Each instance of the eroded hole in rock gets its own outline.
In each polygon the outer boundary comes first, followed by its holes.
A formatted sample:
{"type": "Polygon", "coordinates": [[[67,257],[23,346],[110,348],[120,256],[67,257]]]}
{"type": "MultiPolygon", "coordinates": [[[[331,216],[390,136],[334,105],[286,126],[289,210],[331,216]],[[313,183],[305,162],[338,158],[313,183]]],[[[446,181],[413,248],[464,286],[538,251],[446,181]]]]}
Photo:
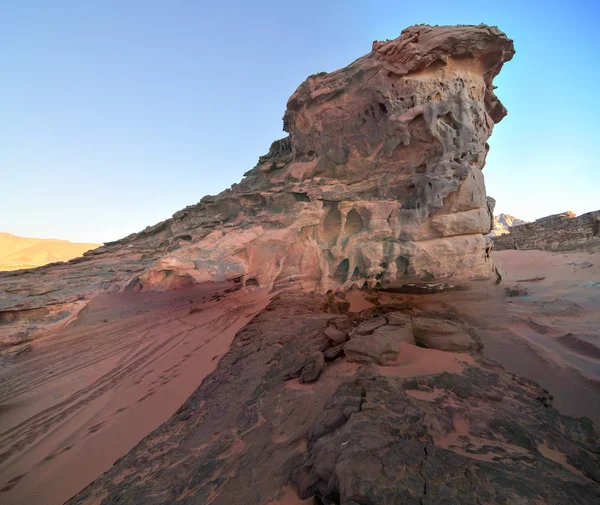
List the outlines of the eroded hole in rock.
{"type": "Polygon", "coordinates": [[[248,279],[247,279],[245,283],[246,286],[258,286],[259,284],[256,278],[252,277],[248,279]]]}
{"type": "Polygon", "coordinates": [[[358,266],[354,269],[351,279],[352,280],[357,280],[361,278],[360,270],[358,266]]]}
{"type": "Polygon", "coordinates": [[[332,277],[335,281],[339,283],[343,283],[347,280],[349,271],[349,259],[345,259],[341,262],[340,262],[334,273],[332,277]]]}
{"type": "Polygon", "coordinates": [[[297,192],[293,192],[295,193],[292,193],[296,201],[305,202],[310,202],[310,198],[308,197],[307,193],[297,192]]]}
{"type": "Polygon", "coordinates": [[[36,308],[34,309],[16,310],[12,310],[0,311],[0,325],[5,325],[9,324],[25,319],[29,321],[34,321],[38,318],[41,319],[49,314],[49,310],[46,308],[36,308]]]}
{"type": "Polygon", "coordinates": [[[379,103],[379,107],[382,113],[387,114],[388,111],[386,105],[383,103],[379,103]]]}
{"type": "Polygon", "coordinates": [[[354,208],[346,215],[345,232],[345,236],[353,235],[363,230],[364,228],[364,223],[362,218],[358,212],[354,208]]]}
{"type": "Polygon", "coordinates": [[[329,243],[334,243],[341,231],[341,214],[337,207],[337,203],[324,203],[324,205],[330,209],[321,224],[321,235],[324,240],[329,243]]]}
{"type": "Polygon", "coordinates": [[[190,241],[192,240],[192,236],[190,235],[180,235],[182,236],[178,236],[177,239],[185,241],[190,241]]]}
{"type": "Polygon", "coordinates": [[[396,260],[397,276],[399,277],[407,274],[408,269],[409,265],[409,259],[404,256],[398,256],[396,260]]]}

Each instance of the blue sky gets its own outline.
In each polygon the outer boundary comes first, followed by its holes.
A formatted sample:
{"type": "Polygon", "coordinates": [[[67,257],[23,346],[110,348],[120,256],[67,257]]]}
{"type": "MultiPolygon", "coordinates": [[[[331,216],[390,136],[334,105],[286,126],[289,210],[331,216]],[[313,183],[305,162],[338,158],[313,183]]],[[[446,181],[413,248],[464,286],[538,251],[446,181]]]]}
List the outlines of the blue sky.
{"type": "Polygon", "coordinates": [[[215,194],[241,179],[275,139],[283,137],[281,118],[289,95],[309,74],[340,68],[369,51],[373,40],[397,37],[402,29],[413,24],[496,24],[514,40],[517,54],[496,80],[497,93],[510,112],[490,138],[491,151],[484,171],[489,195],[497,198],[497,209],[529,220],[567,210],[582,213],[600,208],[600,173],[598,159],[600,105],[600,1],[511,2],[383,1],[222,2],[129,0],[67,1],[8,0],[0,3],[0,185],[0,231],[29,236],[100,242],[116,239],[160,221],[207,194],[215,194]]]}

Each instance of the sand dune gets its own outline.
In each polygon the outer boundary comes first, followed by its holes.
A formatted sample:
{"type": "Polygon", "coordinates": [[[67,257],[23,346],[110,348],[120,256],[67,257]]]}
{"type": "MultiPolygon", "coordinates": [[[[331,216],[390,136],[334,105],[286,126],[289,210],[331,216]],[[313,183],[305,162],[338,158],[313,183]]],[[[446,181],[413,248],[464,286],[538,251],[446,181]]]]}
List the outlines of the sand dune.
{"type": "Polygon", "coordinates": [[[0,271],[16,270],[23,268],[30,268],[44,265],[49,263],[68,260],[80,256],[85,252],[91,249],[95,249],[100,244],[86,243],[76,243],[65,240],[49,239],[28,238],[0,232],[0,271]]]}
{"type": "Polygon", "coordinates": [[[229,283],[199,286],[168,293],[132,293],[100,296],[85,309],[74,323],[36,342],[33,351],[8,368],[0,369],[0,486],[3,503],[15,505],[59,505],[105,471],[146,435],[170,417],[213,369],[227,349],[236,332],[267,304],[269,296],[263,292],[246,293],[239,291],[220,299],[229,283]]]}

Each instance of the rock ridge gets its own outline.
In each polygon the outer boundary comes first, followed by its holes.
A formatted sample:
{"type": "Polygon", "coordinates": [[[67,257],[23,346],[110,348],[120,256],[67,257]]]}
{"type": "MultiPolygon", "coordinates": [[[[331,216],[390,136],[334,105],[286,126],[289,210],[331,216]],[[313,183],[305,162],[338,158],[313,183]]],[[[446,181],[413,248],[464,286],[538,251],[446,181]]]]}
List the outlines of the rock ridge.
{"type": "Polygon", "coordinates": [[[600,247],[600,210],[577,216],[570,211],[541,218],[531,223],[511,227],[508,234],[493,238],[494,248],[498,250],[515,249],[521,250],[534,249],[557,251],[565,251],[583,249],[593,250],[600,247]]]}
{"type": "Polygon", "coordinates": [[[88,300],[97,293],[107,291],[173,289],[203,282],[229,280],[270,289],[294,287],[325,293],[357,287],[376,287],[411,278],[484,278],[493,276],[490,239],[483,236],[492,228],[493,200],[487,200],[482,172],[494,124],[507,114],[494,92],[493,79],[514,54],[513,42],[497,28],[484,25],[436,27],[418,25],[405,29],[397,39],[374,43],[370,52],[342,69],[309,76],[290,97],[283,120],[287,138],[277,140],[242,181],[216,196],[207,196],[167,220],[99,248],[71,262],[0,275],[0,289],[9,295],[0,299],[0,341],[30,333],[49,317],[55,322],[74,311],[74,303],[88,300]]]}

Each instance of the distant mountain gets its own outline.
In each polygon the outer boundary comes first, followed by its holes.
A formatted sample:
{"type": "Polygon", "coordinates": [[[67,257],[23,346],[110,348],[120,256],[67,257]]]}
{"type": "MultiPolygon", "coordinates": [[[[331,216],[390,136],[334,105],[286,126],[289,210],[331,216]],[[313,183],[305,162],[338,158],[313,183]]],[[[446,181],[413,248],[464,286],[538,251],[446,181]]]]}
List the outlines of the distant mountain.
{"type": "Polygon", "coordinates": [[[504,213],[502,213],[494,217],[494,224],[492,232],[488,235],[493,236],[498,236],[503,235],[509,233],[509,227],[516,226],[529,223],[529,222],[504,213]]]}
{"type": "Polygon", "coordinates": [[[74,243],[66,240],[48,239],[28,238],[0,232],[0,271],[14,270],[41,266],[49,263],[61,261],[66,261],[79,256],[90,249],[94,249],[100,245],[91,243],[74,243]]]}

